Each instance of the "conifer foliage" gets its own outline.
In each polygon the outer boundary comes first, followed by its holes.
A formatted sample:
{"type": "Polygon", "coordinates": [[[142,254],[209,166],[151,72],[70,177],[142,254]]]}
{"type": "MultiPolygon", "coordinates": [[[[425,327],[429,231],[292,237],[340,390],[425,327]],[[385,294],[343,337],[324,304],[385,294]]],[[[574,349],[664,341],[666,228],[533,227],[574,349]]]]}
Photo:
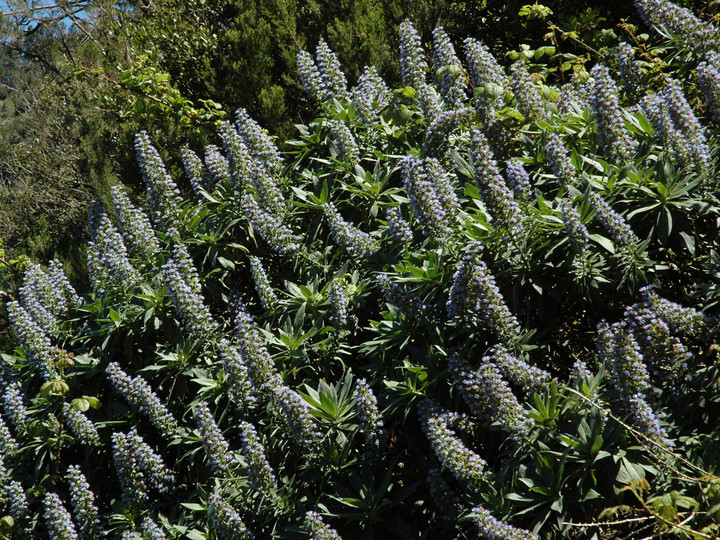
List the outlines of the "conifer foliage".
{"type": "MultiPolygon", "coordinates": [[[[657,86],[624,91],[613,65],[597,65],[572,93],[538,84],[531,64],[520,61],[505,71],[481,42],[466,40],[463,59],[442,27],[434,31],[432,47],[425,50],[409,20],[399,28],[403,87],[391,90],[372,67],[349,89],[339,61],[325,42],[297,57],[303,82],[320,113],[279,151],[277,143],[243,110],[219,128],[216,146],[181,149],[186,176],[172,179],[147,133],[137,134],[137,159],[149,199],[133,202],[121,188],[112,190],[112,205],[92,211],[88,261],[92,290],[78,296],[57,262],[29,267],[19,300],[7,305],[19,347],[3,356],[0,425],[0,535],[16,538],[381,538],[451,537],[516,538],[591,537],[611,530],[626,536],[656,531],[710,538],[719,532],[720,479],[712,474],[720,442],[717,346],[718,276],[716,151],[718,76],[715,28],[671,3],[636,2],[642,16],[663,29],[662,40],[686,51],[700,72],[700,87],[669,77],[657,86]]],[[[623,66],[634,57],[623,43],[623,66]]]]}

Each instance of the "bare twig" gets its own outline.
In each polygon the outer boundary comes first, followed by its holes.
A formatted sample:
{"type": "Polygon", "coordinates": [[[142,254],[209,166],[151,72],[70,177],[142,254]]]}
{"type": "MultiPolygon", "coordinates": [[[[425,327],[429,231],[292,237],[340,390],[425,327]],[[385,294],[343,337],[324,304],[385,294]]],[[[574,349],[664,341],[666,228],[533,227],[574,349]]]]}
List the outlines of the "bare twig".
{"type": "Polygon", "coordinates": [[[619,520],[611,521],[605,521],[593,523],[586,523],[564,522],[561,524],[565,525],[579,527],[591,527],[608,526],[612,526],[624,524],[634,522],[639,522],[651,520],[655,519],[651,516],[640,516],[642,517],[627,518],[619,520]]]}

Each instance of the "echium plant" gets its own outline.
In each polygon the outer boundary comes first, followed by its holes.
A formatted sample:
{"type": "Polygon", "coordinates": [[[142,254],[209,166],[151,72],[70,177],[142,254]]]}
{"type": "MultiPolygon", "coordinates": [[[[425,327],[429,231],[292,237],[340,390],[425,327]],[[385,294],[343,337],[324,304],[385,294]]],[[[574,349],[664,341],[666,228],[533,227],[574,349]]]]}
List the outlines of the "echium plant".
{"type": "Polygon", "coordinates": [[[510,69],[511,74],[512,88],[517,104],[518,108],[523,115],[529,118],[534,118],[541,119],[545,117],[545,109],[542,98],[530,74],[524,61],[520,60],[512,65],[510,69]]]}
{"type": "Polygon", "coordinates": [[[456,490],[452,489],[448,483],[442,475],[442,469],[439,467],[431,467],[428,471],[428,476],[427,480],[431,496],[437,506],[447,513],[457,513],[463,510],[463,505],[456,490]]]}
{"type": "Polygon", "coordinates": [[[241,108],[236,111],[235,121],[235,127],[239,135],[254,157],[256,161],[260,162],[268,171],[273,171],[281,167],[283,163],[283,159],[277,147],[266,131],[251,117],[245,109],[241,108]]]}
{"type": "Polygon", "coordinates": [[[654,25],[666,30],[677,37],[698,54],[707,50],[717,50],[719,29],[711,23],[703,21],[697,17],[688,9],[666,0],[635,0],[634,2],[640,15],[648,25],[654,25]]]}
{"type": "Polygon", "coordinates": [[[242,453],[247,464],[247,474],[253,489],[260,491],[267,492],[273,491],[276,487],[276,479],[271,467],[267,460],[264,448],[253,425],[248,422],[241,422],[240,427],[243,442],[242,453]]]}
{"type": "Polygon", "coordinates": [[[605,365],[612,380],[616,384],[622,398],[624,407],[631,416],[631,420],[634,426],[638,428],[642,434],[655,443],[666,448],[672,445],[666,430],[661,426],[658,416],[652,409],[647,399],[647,393],[649,389],[649,377],[640,348],[631,329],[623,322],[610,325],[603,322],[598,326],[598,355],[605,365]]]}
{"type": "Polygon", "coordinates": [[[73,515],[78,526],[78,530],[80,538],[87,539],[95,538],[101,534],[101,526],[99,518],[99,513],[95,501],[95,497],[85,476],[78,465],[73,465],[68,468],[66,478],[69,486],[72,511],[73,515]]]}
{"type": "Polygon", "coordinates": [[[205,149],[205,155],[204,166],[207,168],[208,178],[205,184],[207,189],[213,190],[220,185],[227,185],[233,183],[233,172],[231,168],[229,159],[222,153],[222,149],[215,145],[207,145],[205,149]]]}
{"type": "Polygon", "coordinates": [[[3,411],[5,415],[9,420],[16,432],[21,432],[25,429],[28,417],[28,412],[24,400],[24,396],[22,390],[18,384],[8,383],[5,388],[2,399],[3,403],[3,411]]]}
{"type": "Polygon", "coordinates": [[[473,130],[471,141],[471,154],[477,183],[484,201],[492,217],[498,220],[499,225],[511,235],[521,235],[523,230],[521,211],[511,192],[503,180],[486,137],[478,130],[473,130]]]}
{"type": "Polygon", "coordinates": [[[416,89],[418,103],[427,124],[431,124],[443,110],[443,105],[439,94],[432,85],[424,83],[416,89]]]}
{"type": "Polygon", "coordinates": [[[454,275],[447,302],[447,312],[449,317],[458,317],[463,321],[468,322],[480,319],[484,320],[500,339],[509,340],[520,334],[521,328],[519,322],[506,305],[493,277],[485,263],[479,257],[482,246],[478,244],[472,244],[468,248],[454,275]]]}
{"type": "Polygon", "coordinates": [[[14,527],[13,532],[17,531],[18,538],[27,539],[31,538],[31,531],[29,523],[31,516],[25,491],[21,483],[17,481],[12,481],[7,484],[3,484],[2,495],[6,502],[6,508],[8,513],[14,521],[14,527]]]}
{"type": "Polygon", "coordinates": [[[558,112],[562,117],[566,117],[571,114],[576,113],[590,106],[590,93],[592,84],[580,80],[578,76],[573,76],[571,81],[563,85],[558,89],[557,108],[558,112]]]}
{"type": "Polygon", "coordinates": [[[426,75],[428,70],[428,66],[422,46],[420,37],[412,24],[409,20],[405,20],[400,26],[400,64],[402,81],[404,85],[411,86],[417,90],[426,84],[426,75]]]}
{"type": "Polygon", "coordinates": [[[453,432],[453,426],[468,419],[458,413],[454,413],[443,410],[435,403],[431,401],[425,401],[419,409],[421,424],[439,461],[460,481],[470,486],[478,487],[484,482],[489,480],[489,473],[487,463],[480,456],[465,445],[453,432]]]}
{"type": "Polygon", "coordinates": [[[339,534],[333,529],[324,523],[321,516],[316,512],[312,511],[308,511],[305,517],[305,526],[309,529],[311,540],[342,540],[339,534]]]}
{"type": "Polygon", "coordinates": [[[307,92],[320,102],[324,102],[328,100],[329,93],[325,87],[323,80],[311,54],[308,51],[302,50],[297,54],[297,64],[301,82],[307,92]]]}
{"type": "Polygon", "coordinates": [[[705,104],[682,63],[688,51],[638,39],[638,51],[658,60],[649,99],[619,91],[611,46],[586,54],[596,66],[590,86],[580,58],[559,67],[577,71],[565,88],[555,87],[562,70],[515,65],[515,109],[513,83],[483,45],[466,40],[464,67],[439,28],[430,51],[407,21],[401,30],[403,88],[389,90],[371,67],[349,93],[338,63],[323,41],[314,56],[301,52],[299,70],[318,103],[317,119],[298,129],[298,139],[278,144],[242,109],[205,148],[162,148],[175,163],[182,155],[186,171],[175,184],[146,135],[138,135],[139,166],[149,189],[144,201],[114,187],[110,208],[92,213],[93,290],[73,291],[57,265],[31,267],[16,300],[6,304],[19,347],[2,355],[0,402],[0,535],[15,538],[80,537],[232,539],[282,537],[352,538],[397,531],[406,536],[516,538],[605,537],[674,534],[700,538],[718,536],[717,477],[710,471],[718,446],[717,258],[716,124],[706,125],[713,112],[715,55],[705,54],[698,79],[709,88],[705,104]]]}
{"type": "Polygon", "coordinates": [[[11,457],[17,452],[18,448],[17,442],[2,416],[0,416],[0,456],[4,456],[11,457]]]}
{"type": "Polygon", "coordinates": [[[504,345],[496,345],[491,349],[490,354],[487,358],[495,364],[501,374],[527,393],[539,393],[546,389],[551,381],[551,374],[541,368],[530,364],[521,358],[510,353],[504,345]]]}
{"type": "Polygon", "coordinates": [[[139,409],[164,436],[169,437],[177,427],[177,422],[167,408],[145,380],[139,375],[134,378],[129,377],[116,362],[111,362],[106,368],[107,375],[116,391],[131,405],[139,409]]]}
{"type": "Polygon", "coordinates": [[[690,167],[694,167],[693,150],[688,141],[673,121],[668,109],[668,104],[657,94],[647,94],[642,101],[642,105],[653,125],[656,131],[660,136],[664,144],[673,155],[679,164],[690,167]]]}
{"type": "Polygon", "coordinates": [[[337,159],[342,162],[353,164],[359,160],[359,150],[352,134],[348,128],[342,121],[332,120],[327,124],[337,149],[337,159]]]}
{"type": "Polygon", "coordinates": [[[374,66],[367,66],[358,80],[357,84],[352,90],[352,101],[361,119],[366,125],[371,126],[377,122],[383,109],[389,105],[390,101],[390,90],[386,83],[378,73],[374,66]]]}
{"type": "Polygon", "coordinates": [[[174,473],[170,471],[164,463],[161,456],[154,451],[143,439],[138,433],[136,429],[132,429],[125,437],[128,449],[128,456],[134,461],[138,468],[142,471],[152,487],[156,489],[161,493],[168,493],[175,485],[175,477],[174,473]]]}
{"type": "Polygon", "coordinates": [[[305,49],[300,51],[297,58],[301,81],[306,90],[321,103],[332,103],[332,99],[343,100],[348,100],[347,82],[337,57],[321,37],[317,45],[315,61],[305,49]]]}
{"type": "Polygon", "coordinates": [[[364,433],[366,440],[371,444],[379,447],[379,437],[382,427],[382,419],[377,404],[377,400],[365,379],[358,379],[356,389],[356,410],[361,423],[361,428],[364,433]]]}
{"type": "Polygon", "coordinates": [[[566,147],[559,135],[555,133],[549,133],[547,139],[547,145],[546,147],[548,160],[552,171],[560,181],[571,185],[576,183],[578,174],[573,165],[566,147]]]}
{"type": "Polygon", "coordinates": [[[386,216],[388,227],[388,233],[399,246],[404,246],[412,242],[413,238],[412,230],[407,222],[403,217],[401,211],[396,207],[389,207],[386,212],[386,216]]]}
{"type": "Polygon", "coordinates": [[[181,157],[185,173],[189,181],[193,191],[198,201],[202,202],[202,190],[208,190],[213,191],[210,187],[210,173],[209,169],[196,153],[187,146],[183,146],[181,157]]]}
{"type": "MultiPolygon", "coordinates": [[[[243,385],[242,378],[242,366],[246,368],[252,384],[256,391],[266,383],[277,384],[279,376],[265,344],[257,328],[256,323],[244,304],[239,298],[235,298],[232,304],[235,315],[234,319],[237,351],[240,358],[236,362],[235,375],[230,371],[234,387],[236,384],[238,389],[243,385]]],[[[226,358],[231,358],[230,354],[225,354],[226,358]]]]}
{"type": "Polygon", "coordinates": [[[517,159],[512,159],[507,163],[506,172],[506,176],[511,189],[512,189],[514,199],[519,200],[524,200],[530,198],[531,194],[532,188],[528,174],[521,162],[517,159]]]}
{"type": "Polygon", "coordinates": [[[445,155],[449,146],[449,137],[455,129],[461,126],[469,124],[475,114],[472,108],[458,108],[440,112],[436,115],[428,127],[423,150],[426,155],[438,158],[447,159],[445,155]]]}
{"type": "Polygon", "coordinates": [[[349,97],[347,91],[347,82],[343,71],[337,57],[322,37],[318,42],[316,50],[316,62],[325,87],[331,97],[340,100],[347,101],[349,97]]]}
{"type": "Polygon", "coordinates": [[[218,536],[222,540],[248,540],[254,538],[254,535],[247,529],[240,516],[231,505],[224,501],[219,494],[213,493],[208,498],[208,509],[209,519],[218,536]]]}
{"type": "Polygon", "coordinates": [[[134,258],[146,261],[152,261],[160,251],[159,241],[149,220],[143,211],[133,205],[128,197],[120,186],[112,186],[111,192],[112,205],[124,243],[130,255],[134,258]]]}
{"type": "Polygon", "coordinates": [[[309,409],[307,402],[293,389],[278,381],[273,383],[266,383],[264,390],[265,393],[272,398],[277,408],[281,410],[297,447],[302,448],[311,448],[317,442],[321,435],[316,428],[315,423],[309,409]]]}
{"type": "Polygon", "coordinates": [[[70,514],[66,509],[58,495],[54,493],[47,493],[44,500],[45,508],[45,515],[49,538],[52,540],[78,540],[78,535],[70,514]]]}
{"type": "Polygon", "coordinates": [[[402,161],[402,180],[416,217],[420,223],[425,234],[441,241],[451,235],[453,218],[458,206],[458,202],[448,175],[437,160],[430,158],[422,160],[414,156],[406,156],[402,161]]]}
{"type": "Polygon", "coordinates": [[[528,531],[514,527],[494,517],[489,511],[479,506],[473,509],[474,519],[476,525],[481,535],[489,540],[537,540],[539,536],[528,531]]]}
{"type": "Polygon", "coordinates": [[[687,143],[691,151],[692,163],[699,169],[704,170],[708,168],[710,160],[709,151],[704,131],[683,93],[678,81],[671,80],[662,90],[661,95],[667,105],[667,110],[674,124],[687,143]]]}
{"type": "Polygon", "coordinates": [[[561,213],[565,231],[573,248],[576,253],[581,254],[585,252],[589,247],[589,233],[586,227],[583,223],[580,214],[570,200],[563,199],[560,204],[561,213]]]}
{"type": "Polygon", "coordinates": [[[167,171],[164,163],[158,152],[152,144],[146,132],[141,132],[136,136],[135,147],[138,161],[146,187],[148,196],[153,212],[153,223],[161,230],[178,226],[180,222],[178,212],[182,198],[176,184],[167,171]]]}
{"type": "Polygon", "coordinates": [[[260,205],[254,196],[247,192],[241,199],[241,204],[243,212],[247,219],[254,229],[273,250],[281,254],[290,254],[298,250],[300,245],[301,237],[292,230],[289,226],[282,222],[282,217],[277,215],[272,211],[260,205]]]}
{"type": "MultiPolygon", "coordinates": [[[[223,122],[220,126],[220,134],[225,154],[231,167],[231,179],[236,186],[245,188],[249,185],[252,172],[256,165],[255,161],[250,153],[249,149],[234,126],[229,122],[223,122]]],[[[216,174],[219,174],[220,163],[215,166],[216,170],[216,174]]],[[[208,155],[213,155],[212,149],[208,155]]]]}
{"type": "Polygon", "coordinates": [[[227,375],[231,394],[235,401],[237,407],[241,408],[247,403],[255,401],[254,389],[251,382],[249,369],[237,347],[232,344],[226,339],[222,339],[218,344],[219,354],[223,364],[224,369],[227,375]]]}
{"type": "Polygon", "coordinates": [[[444,100],[448,106],[452,108],[456,107],[465,101],[465,89],[466,85],[464,72],[461,68],[461,63],[449,38],[443,27],[439,26],[433,30],[433,59],[436,75],[440,81],[440,90],[444,100]]]}
{"type": "Polygon", "coordinates": [[[587,196],[590,204],[595,212],[596,216],[617,244],[622,246],[637,242],[638,240],[628,222],[609,205],[600,195],[595,192],[589,192],[587,196]]]}
{"type": "Polygon", "coordinates": [[[335,242],[348,251],[352,256],[364,258],[369,257],[375,253],[379,247],[377,241],[368,234],[352,224],[346,221],[340,214],[332,202],[323,203],[323,210],[328,222],[331,234],[335,242]]]}
{"type": "Polygon", "coordinates": [[[158,524],[153,521],[148,515],[142,520],[142,528],[144,536],[147,540],[167,540],[167,537],[158,524]]]}
{"type": "Polygon", "coordinates": [[[334,279],[328,287],[328,299],[330,306],[329,318],[332,325],[338,329],[346,326],[348,321],[348,306],[350,298],[349,291],[341,279],[334,279]]]}
{"type": "MultiPolygon", "coordinates": [[[[472,38],[466,38],[464,42],[464,49],[467,60],[468,72],[471,82],[476,88],[489,84],[494,84],[503,88],[507,91],[511,86],[510,80],[500,65],[485,44],[478,41],[472,38]]],[[[493,99],[482,99],[484,108],[501,106],[503,102],[501,96],[498,96],[493,99]]]]}
{"type": "Polygon", "coordinates": [[[63,403],[63,415],[66,423],[71,432],[85,445],[96,446],[101,446],[101,441],[94,423],[90,420],[80,411],[68,403],[63,403]]]}
{"type": "Polygon", "coordinates": [[[14,332],[21,345],[25,350],[28,358],[36,367],[37,371],[47,380],[55,379],[59,374],[54,362],[58,355],[58,349],[53,346],[50,339],[43,330],[32,318],[18,302],[12,301],[7,304],[8,316],[14,332]]]}
{"type": "MultiPolygon", "coordinates": [[[[268,212],[279,217],[284,208],[285,200],[273,177],[272,169],[268,168],[265,161],[261,161],[254,158],[246,142],[235,127],[228,122],[223,122],[220,127],[225,152],[229,156],[233,169],[231,176],[233,182],[239,187],[246,189],[252,188],[261,206],[268,212]]],[[[249,145],[253,141],[247,141],[249,145]]]]}
{"type": "Polygon", "coordinates": [[[629,95],[633,97],[639,97],[641,94],[641,83],[643,79],[643,73],[634,57],[635,52],[632,46],[625,42],[618,43],[618,63],[619,71],[629,95]]]}
{"type": "Polygon", "coordinates": [[[480,367],[477,371],[473,371],[465,360],[453,354],[449,360],[449,370],[452,378],[465,402],[474,415],[492,427],[496,425],[509,434],[512,438],[520,438],[528,434],[532,423],[527,414],[513,393],[509,385],[502,377],[497,365],[492,361],[492,357],[484,357],[480,367]]]}
{"type": "Polygon", "coordinates": [[[131,263],[128,252],[121,235],[111,221],[106,211],[100,209],[95,220],[96,227],[91,229],[91,240],[88,246],[88,271],[92,288],[98,290],[107,287],[119,288],[126,287],[131,287],[138,283],[141,279],[140,273],[131,263]]]}
{"type": "Polygon", "coordinates": [[[642,347],[645,360],[655,376],[664,376],[669,381],[676,380],[684,374],[692,355],[679,336],[699,335],[705,327],[705,319],[700,312],[692,308],[687,308],[663,298],[649,285],[641,289],[642,301],[627,307],[624,314],[629,329],[642,347]]]}
{"type": "Polygon", "coordinates": [[[720,123],[720,56],[717,52],[709,51],[704,60],[698,64],[697,68],[698,78],[698,85],[704,96],[709,111],[715,123],[720,123]]]}
{"type": "Polygon", "coordinates": [[[610,73],[609,69],[605,66],[598,64],[590,71],[594,81],[590,102],[596,121],[599,141],[606,155],[611,159],[624,161],[632,157],[634,150],[634,144],[625,127],[619,103],[618,88],[610,73]]]}
{"type": "MultiPolygon", "coordinates": [[[[198,290],[198,283],[191,279],[187,279],[187,272],[183,272],[183,262],[172,258],[163,266],[164,282],[177,313],[180,318],[184,323],[188,332],[193,335],[199,335],[211,331],[215,324],[211,314],[205,303],[202,295],[198,290]]],[[[189,269],[195,270],[190,265],[189,269]]]]}
{"type": "Polygon", "coordinates": [[[38,265],[31,263],[25,272],[22,285],[19,289],[20,301],[24,308],[41,327],[46,328],[48,332],[52,332],[58,321],[58,317],[65,315],[69,307],[77,302],[78,298],[77,294],[64,273],[62,263],[54,259],[50,264],[47,273],[38,265]]]}
{"type": "Polygon", "coordinates": [[[207,457],[214,474],[219,475],[229,473],[232,467],[236,466],[237,462],[232,454],[228,443],[214,419],[206,403],[201,402],[196,405],[194,413],[201,440],[205,449],[205,453],[207,457]]]}
{"type": "Polygon", "coordinates": [[[250,256],[249,261],[250,269],[255,289],[259,296],[261,304],[264,309],[269,311],[274,309],[278,304],[278,299],[271,285],[267,274],[261,260],[255,256],[250,256]]]}
{"type": "Polygon", "coordinates": [[[421,318],[428,307],[417,294],[407,289],[407,287],[394,281],[386,274],[382,273],[377,275],[376,279],[381,289],[384,299],[398,308],[407,318],[417,319],[421,318]]]}

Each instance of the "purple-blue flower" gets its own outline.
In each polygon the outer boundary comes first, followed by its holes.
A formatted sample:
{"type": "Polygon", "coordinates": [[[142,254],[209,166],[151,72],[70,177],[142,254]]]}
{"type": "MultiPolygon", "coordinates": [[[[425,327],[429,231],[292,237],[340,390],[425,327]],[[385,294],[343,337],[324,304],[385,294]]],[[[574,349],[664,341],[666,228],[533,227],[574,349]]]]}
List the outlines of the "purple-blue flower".
{"type": "Polygon", "coordinates": [[[255,537],[245,526],[240,516],[229,503],[223,500],[219,494],[213,493],[208,498],[208,512],[209,520],[217,535],[220,540],[249,540],[255,537]]]}
{"type": "Polygon", "coordinates": [[[316,512],[312,511],[308,511],[305,516],[305,527],[309,529],[311,540],[342,540],[339,534],[333,529],[324,523],[321,516],[316,512]]]}
{"type": "Polygon", "coordinates": [[[45,496],[44,501],[44,508],[45,520],[50,540],[76,540],[79,538],[70,514],[66,509],[58,495],[49,491],[45,496]]]}
{"type": "Polygon", "coordinates": [[[590,97],[590,103],[593,109],[597,125],[599,141],[605,154],[612,159],[627,160],[631,157],[634,150],[634,144],[625,127],[619,104],[618,88],[607,67],[598,64],[590,70],[594,81],[592,93],[590,97]]]}
{"type": "Polygon", "coordinates": [[[368,234],[343,219],[332,202],[327,202],[323,204],[323,210],[328,222],[332,237],[335,242],[347,250],[352,256],[366,258],[372,255],[378,250],[379,246],[377,242],[368,234]]]}
{"type": "Polygon", "coordinates": [[[442,26],[438,26],[433,31],[433,61],[436,72],[442,68],[453,67],[457,68],[457,73],[446,71],[439,75],[440,83],[440,90],[446,104],[452,108],[459,106],[466,98],[465,92],[466,86],[466,77],[460,61],[455,52],[454,47],[442,26]]]}
{"type": "Polygon", "coordinates": [[[356,410],[360,424],[360,429],[364,434],[367,441],[375,446],[379,446],[379,437],[382,427],[382,420],[377,405],[377,400],[370,387],[365,379],[358,379],[356,385],[356,410]]]}
{"type": "Polygon", "coordinates": [[[362,122],[367,126],[373,125],[378,121],[381,111],[390,103],[391,93],[386,83],[380,76],[374,66],[366,66],[365,70],[358,80],[357,84],[352,90],[352,100],[356,110],[362,122]]]}
{"type": "Polygon", "coordinates": [[[638,240],[627,221],[619,214],[613,210],[607,202],[597,193],[590,191],[587,196],[589,202],[595,212],[596,216],[615,242],[619,245],[627,245],[637,242],[638,240]]]}
{"type": "Polygon", "coordinates": [[[539,537],[535,534],[525,530],[514,527],[503,521],[496,519],[489,511],[479,506],[473,509],[474,519],[475,524],[484,539],[489,540],[538,540],[539,537]]]}
{"type": "Polygon", "coordinates": [[[475,175],[482,198],[491,214],[500,224],[506,228],[508,233],[512,235],[521,235],[523,231],[522,216],[520,209],[512,194],[503,180],[487,140],[479,130],[473,130],[471,141],[471,154],[475,175]]]}
{"type": "Polygon", "coordinates": [[[489,479],[487,464],[481,457],[470,449],[453,433],[452,429],[456,424],[468,420],[467,416],[442,410],[437,404],[427,398],[418,409],[421,424],[434,452],[441,464],[455,476],[457,480],[475,488],[489,479]]]}
{"type": "Polygon", "coordinates": [[[400,26],[400,63],[402,83],[407,86],[411,86],[417,90],[424,85],[428,66],[422,46],[420,37],[411,22],[406,19],[400,26]]]}
{"type": "Polygon", "coordinates": [[[542,98],[523,60],[518,60],[510,67],[512,89],[515,96],[518,108],[525,117],[531,118],[542,119],[546,117],[545,108],[542,98]]]}
{"type": "Polygon", "coordinates": [[[146,132],[142,131],[136,135],[135,146],[137,157],[153,212],[153,219],[155,226],[163,230],[179,226],[181,221],[178,211],[182,202],[182,198],[175,183],[168,173],[159,154],[152,144],[146,132]]]}
{"type": "Polygon", "coordinates": [[[212,470],[213,474],[218,475],[229,473],[232,468],[238,464],[230,450],[229,445],[219,428],[205,402],[199,402],[195,407],[194,413],[197,426],[200,432],[200,437],[204,447],[206,456],[212,470]]]}
{"type": "Polygon", "coordinates": [[[247,467],[247,472],[249,480],[253,488],[258,491],[267,493],[277,488],[275,475],[266,457],[264,448],[253,425],[244,421],[240,423],[240,430],[242,438],[242,451],[247,467]]]}
{"type": "Polygon", "coordinates": [[[102,536],[100,521],[98,515],[98,511],[95,501],[95,497],[86,478],[78,465],[71,465],[68,469],[66,476],[69,487],[72,512],[78,526],[78,532],[81,539],[91,540],[102,536]]]}

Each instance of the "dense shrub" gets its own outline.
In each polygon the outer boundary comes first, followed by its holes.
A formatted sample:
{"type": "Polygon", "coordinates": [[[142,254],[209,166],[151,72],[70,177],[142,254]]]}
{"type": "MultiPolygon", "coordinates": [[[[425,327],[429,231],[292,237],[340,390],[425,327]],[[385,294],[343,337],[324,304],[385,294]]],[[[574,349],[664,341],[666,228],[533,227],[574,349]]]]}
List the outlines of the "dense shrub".
{"type": "Polygon", "coordinates": [[[19,301],[7,304],[20,347],[4,356],[0,443],[4,534],[17,538],[211,538],[462,537],[515,538],[652,534],[711,537],[718,533],[718,442],[717,285],[716,129],[708,120],[717,108],[716,55],[697,46],[692,32],[717,35],[717,29],[668,2],[637,2],[650,23],[664,26],[668,48],[703,63],[703,104],[686,100],[693,80],[663,81],[625,51],[622,69],[637,69],[648,85],[623,88],[618,70],[604,64],[559,89],[546,84],[521,60],[506,73],[482,43],[469,39],[456,51],[442,28],[435,30],[432,51],[425,51],[409,21],[400,26],[402,88],[391,90],[370,67],[351,90],[328,45],[301,54],[301,79],[321,113],[289,142],[285,155],[243,109],[219,128],[217,147],[182,149],[185,178],[172,179],[146,132],[136,135],[136,150],[151,212],[146,213],[119,188],[112,190],[112,208],[94,208],[87,254],[92,291],[80,298],[57,264],[29,267],[19,301]]]}

